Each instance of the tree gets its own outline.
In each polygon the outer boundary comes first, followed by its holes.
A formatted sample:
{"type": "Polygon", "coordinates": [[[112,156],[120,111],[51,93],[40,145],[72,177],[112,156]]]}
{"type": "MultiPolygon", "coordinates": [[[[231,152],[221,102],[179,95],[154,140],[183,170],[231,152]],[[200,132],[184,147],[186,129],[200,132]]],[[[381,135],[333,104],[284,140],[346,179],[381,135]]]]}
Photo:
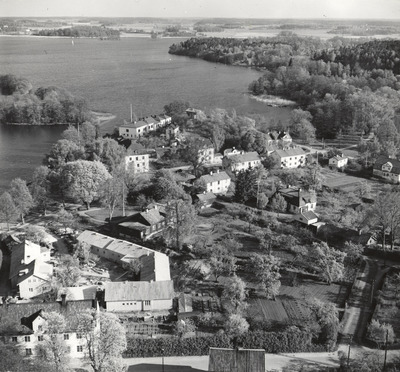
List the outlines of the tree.
{"type": "Polygon", "coordinates": [[[78,287],[81,276],[81,272],[79,268],[79,262],[77,258],[69,256],[66,256],[62,261],[55,272],[55,276],[58,283],[63,287],[78,287]]]}
{"type": "Polygon", "coordinates": [[[223,305],[229,314],[240,314],[244,311],[247,306],[245,302],[247,296],[246,287],[244,281],[240,278],[235,275],[225,280],[222,296],[223,305]]]}
{"type": "Polygon", "coordinates": [[[346,252],[341,252],[333,248],[329,247],[327,243],[323,242],[318,243],[314,242],[311,247],[309,253],[309,261],[314,270],[318,272],[322,280],[324,280],[330,285],[334,281],[342,279],[344,274],[344,260],[346,256],[346,252]]]}
{"type": "Polygon", "coordinates": [[[170,170],[166,169],[167,170],[160,170],[156,171],[152,179],[152,195],[156,201],[172,199],[183,199],[187,198],[186,194],[181,186],[177,184],[173,175],[170,170]]]}
{"type": "Polygon", "coordinates": [[[272,255],[266,255],[254,254],[251,258],[251,263],[253,271],[261,286],[261,287],[267,298],[272,298],[274,301],[276,296],[279,292],[279,289],[281,284],[280,280],[280,259],[272,255]]]}
{"type": "Polygon", "coordinates": [[[74,126],[70,125],[66,130],[65,129],[61,135],[62,139],[64,139],[74,143],[78,146],[80,146],[80,136],[78,131],[74,126]]]}
{"type": "Polygon", "coordinates": [[[75,249],[73,257],[79,260],[80,264],[83,265],[87,264],[89,262],[91,246],[88,243],[79,241],[75,246],[74,250],[75,249]]]}
{"type": "Polygon", "coordinates": [[[272,210],[278,213],[281,212],[285,212],[287,209],[287,203],[285,199],[281,194],[277,193],[276,193],[274,197],[272,198],[270,206],[272,210]]]}
{"type": "Polygon", "coordinates": [[[75,219],[72,213],[64,209],[61,209],[56,215],[55,217],[57,222],[61,224],[62,225],[64,229],[64,233],[67,233],[67,228],[73,227],[75,220],[75,219]]]}
{"type": "Polygon", "coordinates": [[[36,206],[44,210],[44,215],[46,215],[46,211],[49,200],[50,184],[48,177],[50,172],[49,168],[45,166],[40,166],[35,169],[32,177],[32,181],[30,185],[30,188],[33,200],[36,206]]]}
{"type": "Polygon", "coordinates": [[[121,324],[117,316],[110,313],[93,311],[91,312],[88,311],[77,314],[77,320],[78,326],[77,331],[82,334],[86,342],[87,353],[87,357],[94,372],[123,371],[123,364],[121,358],[122,353],[126,348],[126,340],[125,329],[121,324]]]}
{"type": "Polygon", "coordinates": [[[355,356],[348,360],[348,353],[339,352],[340,362],[340,371],[347,372],[381,372],[382,370],[383,362],[382,357],[377,351],[373,352],[364,352],[355,356]]]}
{"type": "Polygon", "coordinates": [[[245,203],[250,200],[257,198],[258,184],[262,170],[258,168],[249,168],[245,170],[241,170],[236,176],[235,189],[235,200],[241,203],[245,203]]]}
{"type": "Polygon", "coordinates": [[[97,161],[78,160],[76,161],[67,163],[63,168],[63,178],[65,179],[69,195],[75,199],[80,200],[86,204],[88,211],[92,202],[98,198],[100,186],[110,177],[110,175],[104,165],[97,161]]]}
{"type": "Polygon", "coordinates": [[[324,302],[318,299],[313,298],[310,303],[311,308],[315,315],[318,323],[321,329],[320,336],[320,343],[329,343],[329,348],[333,348],[336,341],[339,328],[339,323],[338,310],[335,304],[328,302],[324,302]]]}
{"type": "Polygon", "coordinates": [[[25,214],[29,212],[29,211],[33,206],[33,200],[29,190],[27,186],[26,181],[19,178],[15,178],[17,179],[12,180],[10,186],[10,194],[14,202],[17,211],[21,218],[21,222],[24,224],[25,223],[24,218],[25,214]]]}
{"type": "Polygon", "coordinates": [[[192,105],[188,102],[186,101],[182,101],[176,100],[164,106],[164,110],[166,114],[172,117],[181,115],[185,114],[186,116],[186,110],[192,105]]]}
{"type": "Polygon", "coordinates": [[[400,192],[393,190],[392,190],[382,192],[376,197],[375,202],[367,216],[372,225],[380,229],[382,237],[382,247],[385,251],[386,243],[386,234],[389,233],[390,237],[391,249],[393,250],[395,241],[400,231],[400,192]]]}
{"type": "Polygon", "coordinates": [[[257,207],[262,210],[266,208],[269,202],[269,200],[265,193],[260,193],[258,196],[258,200],[257,207]]]}
{"type": "Polygon", "coordinates": [[[304,179],[304,183],[308,185],[310,189],[316,190],[320,190],[322,185],[323,177],[321,173],[321,167],[317,164],[313,165],[310,165],[306,167],[303,178],[304,179]]]}
{"type": "Polygon", "coordinates": [[[68,350],[64,340],[62,334],[66,328],[66,320],[60,313],[54,312],[42,312],[41,315],[45,320],[43,328],[44,333],[42,342],[38,343],[38,356],[53,366],[55,372],[63,372],[69,369],[66,365],[68,364],[68,360],[67,356],[68,350]]]}
{"type": "Polygon", "coordinates": [[[122,205],[125,201],[122,200],[127,197],[122,192],[124,187],[123,186],[124,179],[119,178],[114,176],[105,180],[103,184],[100,185],[99,192],[100,200],[103,205],[107,206],[109,213],[109,222],[111,223],[115,209],[118,206],[122,205]]]}
{"type": "Polygon", "coordinates": [[[53,169],[57,170],[61,167],[68,162],[77,161],[75,160],[83,159],[85,155],[81,147],[80,147],[74,142],[70,141],[66,139],[61,139],[54,144],[51,149],[49,154],[46,157],[48,166],[53,169]]]}
{"type": "Polygon", "coordinates": [[[196,327],[192,320],[188,318],[184,320],[182,319],[177,321],[174,326],[173,332],[179,339],[183,338],[185,334],[191,333],[196,331],[196,327]]]}
{"type": "Polygon", "coordinates": [[[290,121],[290,132],[293,138],[297,138],[301,139],[305,142],[310,142],[310,140],[315,139],[315,135],[316,129],[311,123],[312,119],[312,116],[310,112],[299,109],[292,110],[290,121]]]}
{"type": "Polygon", "coordinates": [[[166,237],[169,242],[169,244],[179,250],[182,248],[183,241],[187,238],[191,236],[195,230],[196,212],[194,206],[189,202],[181,200],[175,200],[168,202],[166,210],[167,214],[167,221],[169,221],[169,225],[166,233],[167,233],[166,237]]]}
{"type": "Polygon", "coordinates": [[[224,247],[220,245],[214,247],[208,262],[210,266],[212,274],[214,275],[216,283],[221,275],[231,275],[235,273],[237,268],[236,263],[237,259],[224,247]]]}
{"type": "Polygon", "coordinates": [[[388,343],[393,343],[395,339],[395,335],[393,330],[393,326],[390,324],[384,323],[380,323],[379,320],[373,319],[372,320],[370,324],[369,324],[367,333],[369,339],[377,343],[377,344],[380,348],[386,341],[386,339],[388,343]]]}
{"type": "Polygon", "coordinates": [[[25,239],[33,242],[37,244],[41,244],[45,240],[46,236],[47,235],[44,227],[40,226],[32,225],[30,225],[26,227],[25,232],[25,239]]]}
{"type": "Polygon", "coordinates": [[[127,262],[124,262],[123,264],[123,268],[128,271],[129,275],[134,278],[139,275],[140,271],[141,271],[142,267],[141,261],[138,259],[132,259],[127,262]]]}
{"type": "Polygon", "coordinates": [[[18,214],[16,207],[13,200],[11,196],[8,192],[5,191],[0,197],[0,218],[1,220],[6,222],[7,224],[7,229],[9,230],[10,228],[9,224],[18,214]]]}
{"type": "Polygon", "coordinates": [[[118,144],[118,142],[111,138],[101,138],[94,141],[93,158],[94,160],[98,160],[105,165],[108,171],[112,172],[121,164],[124,159],[126,154],[126,150],[124,146],[118,144]]]}
{"type": "Polygon", "coordinates": [[[237,338],[242,335],[243,335],[247,332],[249,328],[249,324],[248,323],[241,315],[237,314],[231,314],[227,320],[225,324],[225,331],[229,336],[235,340],[234,343],[236,343],[237,338]]]}

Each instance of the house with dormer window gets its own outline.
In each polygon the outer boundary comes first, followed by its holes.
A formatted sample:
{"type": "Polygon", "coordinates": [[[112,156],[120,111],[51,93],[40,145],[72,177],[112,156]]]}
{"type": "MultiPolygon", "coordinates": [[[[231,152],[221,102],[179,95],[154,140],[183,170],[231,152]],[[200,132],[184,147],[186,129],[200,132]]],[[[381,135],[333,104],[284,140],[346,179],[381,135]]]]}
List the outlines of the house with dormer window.
{"type": "Polygon", "coordinates": [[[373,167],[373,175],[386,180],[392,183],[399,184],[400,182],[400,160],[394,159],[381,155],[376,161],[373,167]]]}

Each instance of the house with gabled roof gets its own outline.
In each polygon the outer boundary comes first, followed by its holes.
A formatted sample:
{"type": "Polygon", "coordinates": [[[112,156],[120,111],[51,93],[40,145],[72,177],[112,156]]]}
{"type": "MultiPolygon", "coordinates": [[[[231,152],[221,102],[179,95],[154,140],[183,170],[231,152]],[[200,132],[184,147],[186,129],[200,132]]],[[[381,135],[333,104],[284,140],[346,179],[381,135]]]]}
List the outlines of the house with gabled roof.
{"type": "Polygon", "coordinates": [[[276,192],[283,196],[283,197],[287,203],[288,212],[294,213],[296,214],[302,212],[310,211],[314,211],[316,207],[317,201],[316,196],[314,192],[306,192],[300,188],[294,187],[290,187],[277,190],[279,191],[276,192]]]}
{"type": "Polygon", "coordinates": [[[77,332],[77,314],[98,308],[96,300],[68,301],[64,295],[61,301],[51,302],[34,302],[10,304],[6,304],[0,307],[0,319],[6,319],[8,324],[7,329],[3,331],[0,337],[4,344],[19,350],[21,356],[31,356],[36,354],[38,345],[45,340],[46,336],[45,325],[47,312],[55,312],[63,315],[66,321],[66,328],[60,334],[65,343],[68,351],[68,355],[73,358],[80,358],[85,356],[86,346],[86,342],[82,335],[77,332]]]}
{"type": "Polygon", "coordinates": [[[239,172],[239,171],[257,167],[261,165],[261,160],[257,152],[245,152],[234,149],[230,152],[224,152],[224,157],[222,161],[223,168],[232,172],[239,172]]]}
{"type": "Polygon", "coordinates": [[[212,205],[216,200],[216,196],[214,193],[210,192],[205,192],[203,193],[197,194],[195,195],[195,199],[196,199],[200,208],[207,208],[212,206],[212,205]]]}
{"type": "Polygon", "coordinates": [[[138,155],[140,154],[129,155],[125,156],[125,165],[126,169],[128,169],[132,170],[133,174],[144,173],[150,172],[149,171],[149,154],[141,153],[143,154],[138,155]]]}
{"type": "Polygon", "coordinates": [[[145,240],[157,233],[162,231],[167,227],[167,222],[166,213],[160,212],[156,203],[153,208],[146,208],[145,211],[136,213],[125,218],[118,224],[118,230],[120,235],[124,237],[134,237],[138,239],[145,240]]]}
{"type": "Polygon", "coordinates": [[[225,195],[228,191],[229,187],[231,183],[231,179],[225,171],[221,171],[217,170],[216,172],[210,172],[209,174],[201,176],[200,179],[202,181],[206,184],[207,192],[215,194],[220,194],[225,195]]]}
{"type": "Polygon", "coordinates": [[[329,159],[329,167],[331,168],[340,169],[345,167],[348,163],[348,158],[343,156],[335,155],[329,159]]]}
{"type": "Polygon", "coordinates": [[[167,280],[163,281],[158,281],[114,282],[109,282],[105,283],[105,301],[107,311],[115,311],[119,312],[130,311],[155,311],[170,310],[173,306],[173,301],[175,294],[172,280],[167,280]]]}
{"type": "Polygon", "coordinates": [[[282,131],[272,131],[268,133],[268,144],[270,145],[274,144],[278,144],[280,140],[283,144],[288,144],[292,142],[292,138],[288,132],[282,131]]]}
{"type": "Polygon", "coordinates": [[[295,168],[302,167],[306,165],[306,152],[298,147],[293,148],[287,148],[282,150],[280,149],[275,150],[271,155],[276,159],[281,168],[295,168]]]}
{"type": "Polygon", "coordinates": [[[374,164],[373,169],[373,175],[386,180],[392,183],[399,184],[400,182],[400,161],[396,159],[390,158],[382,155],[377,158],[374,164]]]}
{"type": "Polygon", "coordinates": [[[12,288],[18,291],[21,298],[27,299],[37,296],[50,290],[50,282],[53,275],[53,266],[45,262],[50,260],[50,251],[48,248],[42,247],[32,242],[26,240],[12,247],[9,278],[12,288]]]}

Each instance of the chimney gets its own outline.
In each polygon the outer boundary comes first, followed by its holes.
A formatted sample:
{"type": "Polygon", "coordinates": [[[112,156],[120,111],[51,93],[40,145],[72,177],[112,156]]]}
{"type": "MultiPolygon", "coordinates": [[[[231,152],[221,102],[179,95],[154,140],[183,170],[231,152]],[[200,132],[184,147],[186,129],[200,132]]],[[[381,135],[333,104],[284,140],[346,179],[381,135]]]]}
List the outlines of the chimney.
{"type": "Polygon", "coordinates": [[[66,307],[67,303],[66,298],[66,294],[64,293],[62,294],[61,295],[61,303],[62,307],[66,307]]]}
{"type": "Polygon", "coordinates": [[[220,172],[219,168],[218,170],[217,168],[217,174],[221,173],[220,172]]]}
{"type": "Polygon", "coordinates": [[[157,210],[158,208],[158,206],[156,205],[154,205],[154,209],[157,210]]]}
{"type": "Polygon", "coordinates": [[[150,212],[149,211],[148,207],[147,209],[146,207],[146,213],[150,212]]]}
{"type": "Polygon", "coordinates": [[[212,170],[211,172],[210,170],[210,176],[214,175],[213,174],[212,170]]]}

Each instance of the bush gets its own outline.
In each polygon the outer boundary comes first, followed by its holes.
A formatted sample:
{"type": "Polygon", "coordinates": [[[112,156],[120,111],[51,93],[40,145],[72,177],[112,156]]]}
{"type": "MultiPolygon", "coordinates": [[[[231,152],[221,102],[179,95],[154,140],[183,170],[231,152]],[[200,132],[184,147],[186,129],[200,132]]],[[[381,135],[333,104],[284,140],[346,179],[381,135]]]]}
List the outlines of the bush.
{"type": "MultiPolygon", "coordinates": [[[[133,357],[184,356],[191,356],[208,355],[210,347],[228,348],[232,347],[231,339],[224,333],[219,333],[214,335],[206,337],[176,338],[145,339],[141,338],[128,338],[127,343],[127,348],[123,355],[126,358],[133,357]]],[[[267,353],[276,353],[283,352],[287,353],[300,352],[306,352],[327,351],[325,345],[314,345],[311,341],[311,334],[296,329],[283,332],[251,331],[237,338],[238,344],[245,348],[258,348],[265,349],[267,353]]]]}

